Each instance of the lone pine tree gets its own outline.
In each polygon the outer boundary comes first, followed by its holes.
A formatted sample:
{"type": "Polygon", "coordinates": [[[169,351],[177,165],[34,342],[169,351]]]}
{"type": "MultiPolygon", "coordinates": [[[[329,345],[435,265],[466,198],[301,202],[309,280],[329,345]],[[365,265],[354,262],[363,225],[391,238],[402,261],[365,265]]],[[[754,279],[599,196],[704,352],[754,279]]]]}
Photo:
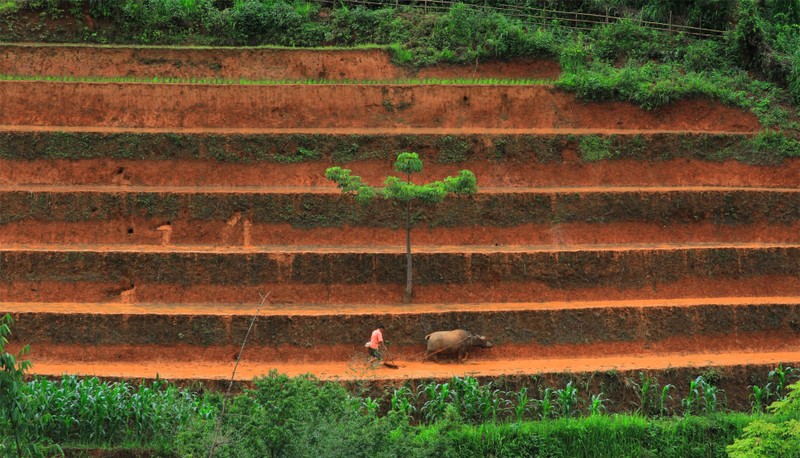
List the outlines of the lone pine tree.
{"type": "Polygon", "coordinates": [[[333,167],[326,169],[325,176],[330,180],[334,181],[343,192],[353,194],[357,202],[368,203],[379,194],[386,198],[405,204],[406,224],[406,288],[404,294],[404,302],[410,302],[412,295],[412,278],[411,229],[413,225],[412,205],[416,203],[441,203],[448,194],[467,195],[472,195],[477,192],[477,181],[475,176],[470,170],[463,170],[455,177],[447,177],[443,180],[422,184],[416,184],[412,182],[411,175],[422,171],[423,164],[416,152],[404,152],[399,154],[393,168],[399,173],[405,174],[406,180],[402,180],[396,176],[389,176],[385,179],[383,188],[379,190],[363,182],[362,178],[351,174],[351,170],[338,167],[333,167]]]}

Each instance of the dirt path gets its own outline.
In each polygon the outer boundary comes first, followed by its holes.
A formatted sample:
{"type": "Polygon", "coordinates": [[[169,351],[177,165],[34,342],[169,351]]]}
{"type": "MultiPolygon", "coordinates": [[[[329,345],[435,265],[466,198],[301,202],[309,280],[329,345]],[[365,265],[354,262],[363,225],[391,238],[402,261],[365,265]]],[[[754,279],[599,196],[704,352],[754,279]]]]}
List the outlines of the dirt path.
{"type": "MultiPolygon", "coordinates": [[[[185,194],[338,194],[342,193],[333,182],[325,186],[189,186],[96,185],[88,185],[0,184],[0,192],[47,192],[70,193],[162,193],[185,194]]],[[[560,194],[635,193],[639,194],[683,192],[739,192],[743,191],[757,193],[796,193],[800,196],[800,188],[780,187],[706,186],[636,186],[603,185],[599,186],[558,186],[542,187],[520,186],[481,186],[478,191],[483,194],[560,194]]]]}
{"type": "MultiPolygon", "coordinates": [[[[371,246],[303,245],[291,247],[268,245],[254,247],[236,246],[222,247],[214,245],[183,245],[169,246],[137,245],[72,245],[56,244],[40,245],[0,246],[0,252],[54,252],[143,253],[219,253],[223,254],[264,253],[312,253],[327,254],[350,253],[371,253],[378,254],[385,253],[400,254],[405,253],[405,246],[389,246],[379,247],[371,246]]],[[[659,251],[722,249],[785,249],[800,248],[800,244],[788,243],[696,243],[633,244],[543,245],[522,245],[486,246],[476,245],[462,246],[440,245],[416,245],[413,251],[418,254],[456,253],[537,253],[659,251]]]]}
{"type": "MultiPolygon", "coordinates": [[[[498,187],[574,188],[607,187],[690,187],[771,188],[800,189],[800,159],[788,160],[777,166],[754,166],[731,160],[722,162],[687,159],[675,159],[666,161],[622,160],[583,162],[574,151],[566,151],[562,161],[542,163],[533,159],[498,161],[479,159],[450,164],[438,163],[434,160],[426,160],[424,170],[414,178],[421,182],[440,180],[445,176],[457,174],[459,170],[468,169],[475,172],[480,189],[498,187]]],[[[0,184],[25,188],[29,186],[118,186],[120,191],[129,186],[177,188],[193,186],[240,188],[263,188],[265,183],[278,187],[328,187],[332,185],[324,176],[325,168],[337,164],[319,161],[290,164],[283,164],[261,161],[238,164],[207,160],[137,160],[108,158],[75,160],[0,160],[0,184]]],[[[392,162],[388,160],[370,160],[341,164],[363,178],[369,184],[380,185],[392,171],[392,162]]],[[[423,158],[427,157],[425,151],[419,151],[423,158]]]]}
{"type": "MultiPolygon", "coordinates": [[[[275,363],[267,364],[241,363],[236,373],[236,380],[247,381],[256,376],[266,374],[272,369],[293,376],[310,373],[323,380],[382,380],[448,378],[455,376],[477,375],[489,377],[571,372],[571,373],[663,369],[673,367],[741,366],[751,364],[775,364],[789,362],[800,362],[800,351],[782,351],[778,352],[744,352],[648,354],[607,357],[529,359],[468,361],[464,364],[423,362],[397,360],[400,369],[377,368],[373,370],[360,363],[358,358],[354,361],[299,363],[275,363]]],[[[32,358],[33,366],[31,373],[38,375],[58,376],[64,373],[105,377],[120,377],[132,379],[153,379],[157,376],[163,379],[221,380],[230,379],[234,361],[224,363],[208,361],[177,362],[167,359],[136,363],[110,361],[81,363],[76,365],[74,361],[59,361],[37,360],[32,358]]]]}
{"type": "Polygon", "coordinates": [[[248,135],[264,134],[331,135],[494,135],[651,135],[659,134],[728,135],[743,135],[741,130],[706,130],[689,128],[685,129],[661,129],[588,128],[563,127],[559,128],[529,128],[435,127],[338,127],[310,128],[306,127],[292,128],[253,127],[247,128],[223,127],[205,127],[201,128],[185,127],[148,127],[51,125],[20,125],[0,124],[0,132],[60,132],[91,133],[164,133],[187,134],[248,135]]]}
{"type": "Polygon", "coordinates": [[[259,128],[302,129],[335,128],[411,128],[528,129],[587,128],[677,131],[681,130],[754,133],[762,128],[754,114],[705,99],[682,100],[656,110],[646,111],[632,104],[619,102],[585,103],[551,86],[435,85],[292,85],[268,86],[117,83],[70,83],[11,81],[0,81],[0,112],[6,113],[2,122],[9,125],[126,127],[131,128],[259,128]]]}
{"type": "MultiPolygon", "coordinates": [[[[375,304],[398,303],[402,300],[403,284],[376,284],[358,285],[336,284],[307,284],[268,282],[252,285],[226,285],[198,284],[185,286],[174,283],[152,283],[137,279],[122,279],[89,281],[18,280],[12,283],[0,283],[0,295],[5,301],[22,302],[104,302],[157,303],[251,303],[260,292],[273,291],[274,302],[284,304],[304,303],[332,304],[375,304]]],[[[800,288],[800,278],[795,274],[767,274],[744,278],[698,275],[690,276],[688,270],[685,275],[672,279],[658,280],[651,277],[630,286],[606,285],[572,287],[568,284],[552,286],[541,281],[525,282],[480,282],[437,285],[415,285],[415,303],[452,303],[459,304],[492,302],[561,301],[575,302],[605,300],[669,300],[688,297],[735,297],[796,296],[800,288]]]]}
{"type": "MultiPolygon", "coordinates": [[[[405,231],[401,228],[350,226],[299,228],[286,224],[252,223],[246,216],[240,217],[234,216],[228,220],[203,221],[186,218],[172,218],[167,226],[164,219],[124,216],[97,221],[74,222],[61,220],[45,221],[29,219],[0,225],[0,246],[37,245],[45,244],[106,245],[126,244],[171,246],[184,245],[247,246],[279,245],[288,247],[335,241],[338,246],[402,246],[405,242],[405,231]]],[[[716,222],[681,222],[669,224],[662,222],[645,223],[617,221],[600,223],[520,224],[509,227],[467,225],[458,227],[429,227],[421,223],[413,230],[412,239],[414,245],[434,245],[445,239],[451,245],[482,245],[489,246],[512,245],[554,245],[559,246],[603,244],[724,243],[800,243],[800,221],[789,223],[750,222],[740,225],[721,224],[716,222]]]]}
{"type": "MultiPolygon", "coordinates": [[[[744,297],[688,298],[639,300],[552,302],[456,303],[405,304],[399,303],[379,304],[302,304],[298,303],[282,304],[268,304],[259,311],[260,316],[342,316],[386,314],[397,315],[412,315],[429,313],[466,312],[512,312],[534,310],[577,310],[619,308],[677,307],[762,305],[785,304],[800,305],[800,296],[777,296],[773,297],[744,297]]],[[[139,315],[184,315],[253,316],[257,304],[216,304],[202,303],[150,304],[71,302],[3,302],[0,306],[0,311],[7,313],[91,314],[103,315],[112,314],[139,315]]]]}

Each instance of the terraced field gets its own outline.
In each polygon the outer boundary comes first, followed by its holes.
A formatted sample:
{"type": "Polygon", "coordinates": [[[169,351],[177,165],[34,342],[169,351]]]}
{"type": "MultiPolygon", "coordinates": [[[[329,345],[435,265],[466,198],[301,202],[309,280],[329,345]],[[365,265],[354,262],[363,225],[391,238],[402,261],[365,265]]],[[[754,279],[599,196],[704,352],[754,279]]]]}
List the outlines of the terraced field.
{"type": "Polygon", "coordinates": [[[384,52],[374,50],[312,51],[4,45],[0,49],[0,74],[11,75],[0,82],[0,311],[16,315],[16,343],[31,343],[34,373],[52,375],[68,372],[112,377],[226,380],[261,293],[272,294],[255,327],[236,377],[245,380],[274,368],[290,374],[311,372],[325,379],[409,379],[465,375],[514,377],[538,374],[657,371],[665,382],[679,383],[690,373],[714,367],[732,397],[745,396],[749,376],[765,374],[771,365],[800,362],[800,160],[769,167],[704,160],[696,149],[721,150],[761,130],[753,115],[706,100],[684,101],[651,113],[623,103],[586,104],[542,81],[558,76],[554,63],[533,61],[431,69],[420,75],[393,66],[384,52]],[[387,201],[359,206],[323,178],[326,166],[343,165],[377,186],[389,172],[396,152],[419,151],[427,167],[419,180],[437,179],[465,168],[475,171],[481,191],[474,197],[450,199],[438,207],[420,207],[414,232],[415,294],[413,304],[401,304],[405,277],[403,213],[387,201]],[[488,335],[497,346],[473,353],[465,364],[421,362],[425,334],[458,326],[488,335]],[[398,370],[364,368],[362,345],[377,322],[384,322],[398,370]],[[580,144],[591,136],[631,146],[638,153],[612,160],[588,161],[580,144]],[[481,84],[481,78],[531,80],[531,84],[481,84]],[[461,84],[434,84],[424,78],[475,79],[461,84]],[[204,78],[220,78],[219,84],[193,83],[204,78]],[[22,77],[54,77],[49,81],[26,80],[22,77]]]}

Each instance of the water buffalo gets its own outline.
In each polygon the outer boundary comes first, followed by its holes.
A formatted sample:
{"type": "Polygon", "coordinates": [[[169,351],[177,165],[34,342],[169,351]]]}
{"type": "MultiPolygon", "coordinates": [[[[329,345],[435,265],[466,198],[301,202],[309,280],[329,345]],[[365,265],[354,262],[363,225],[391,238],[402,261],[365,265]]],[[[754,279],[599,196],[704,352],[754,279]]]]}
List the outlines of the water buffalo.
{"type": "Polygon", "coordinates": [[[457,354],[459,362],[464,362],[467,358],[469,350],[473,347],[489,348],[493,346],[484,336],[477,335],[465,330],[457,329],[457,330],[433,332],[425,337],[427,344],[427,350],[422,360],[434,355],[438,361],[438,355],[444,353],[457,354]]]}

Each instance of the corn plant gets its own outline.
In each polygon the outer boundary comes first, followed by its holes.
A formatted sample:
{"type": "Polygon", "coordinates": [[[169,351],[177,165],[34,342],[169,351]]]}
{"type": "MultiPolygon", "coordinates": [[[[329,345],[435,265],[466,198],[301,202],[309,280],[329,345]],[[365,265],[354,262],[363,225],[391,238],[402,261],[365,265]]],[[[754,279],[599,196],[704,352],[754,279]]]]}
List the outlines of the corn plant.
{"type": "Polygon", "coordinates": [[[444,418],[444,414],[450,397],[450,387],[449,383],[432,383],[424,386],[424,392],[428,400],[423,405],[421,410],[424,420],[429,423],[444,418]]]}
{"type": "Polygon", "coordinates": [[[704,380],[700,384],[703,402],[704,410],[706,414],[712,414],[716,412],[719,404],[719,400],[718,397],[724,392],[716,386],[704,380]]]}
{"type": "Polygon", "coordinates": [[[572,380],[562,389],[555,390],[558,405],[561,415],[566,418],[573,416],[576,413],[575,408],[578,403],[578,389],[574,386],[572,380]]]}
{"type": "Polygon", "coordinates": [[[553,399],[555,392],[550,388],[545,388],[544,390],[542,399],[538,401],[540,409],[540,419],[545,420],[552,418],[554,413],[554,406],[553,399]]]}
{"type": "Polygon", "coordinates": [[[529,408],[530,400],[528,396],[528,387],[522,387],[515,395],[516,401],[513,405],[513,411],[516,421],[520,422],[524,419],[527,412],[529,408]]]}
{"type": "Polygon", "coordinates": [[[688,416],[692,415],[699,403],[699,402],[703,397],[704,385],[706,384],[705,380],[702,376],[698,376],[695,380],[690,381],[689,391],[686,397],[681,400],[681,404],[684,409],[684,414],[688,416]]]}
{"type": "Polygon", "coordinates": [[[771,393],[772,395],[770,388],[771,384],[767,383],[764,387],[760,387],[756,385],[750,386],[751,391],[750,395],[751,403],[751,409],[753,413],[760,413],[764,412],[764,407],[768,404],[771,393]]]}
{"type": "Polygon", "coordinates": [[[655,405],[654,393],[658,390],[658,383],[657,379],[643,372],[639,372],[639,381],[638,383],[629,378],[625,380],[626,385],[634,389],[639,400],[639,405],[637,412],[643,415],[652,415],[655,405]]]}
{"type": "Polygon", "coordinates": [[[784,391],[788,381],[792,378],[797,378],[797,369],[790,366],[784,367],[780,363],[778,367],[769,372],[768,377],[772,380],[774,380],[774,385],[775,389],[773,394],[775,394],[778,400],[784,399],[785,395],[784,391]]]}
{"type": "Polygon", "coordinates": [[[6,352],[5,346],[9,341],[13,319],[7,313],[0,321],[0,432],[4,433],[0,440],[0,451],[8,447],[10,453],[11,443],[17,456],[43,456],[41,451],[33,441],[29,423],[30,419],[29,404],[25,401],[24,388],[24,378],[27,371],[31,366],[31,362],[21,359],[30,351],[27,345],[16,355],[6,352]]]}
{"type": "Polygon", "coordinates": [[[480,385],[477,379],[473,377],[465,377],[463,378],[455,377],[450,382],[451,390],[450,394],[454,405],[459,409],[463,419],[477,423],[481,423],[490,419],[495,420],[500,412],[503,405],[502,395],[501,390],[496,389],[492,391],[492,382],[485,385],[480,385]]]}
{"type": "Polygon", "coordinates": [[[391,411],[399,414],[405,418],[411,419],[416,412],[417,411],[416,406],[417,397],[411,389],[407,386],[403,386],[393,391],[391,401],[391,411]]]}
{"type": "Polygon", "coordinates": [[[377,415],[379,405],[379,401],[375,400],[370,397],[364,397],[359,402],[359,411],[368,416],[373,417],[377,415]]]}
{"type": "Polygon", "coordinates": [[[604,403],[609,400],[603,397],[604,393],[600,393],[592,395],[589,401],[589,412],[590,416],[602,415],[606,408],[604,403]]]}
{"type": "Polygon", "coordinates": [[[672,397],[673,396],[669,395],[670,390],[674,388],[674,385],[670,384],[665,384],[661,389],[658,404],[658,415],[663,418],[668,412],[667,401],[672,401],[672,397]]]}
{"type": "Polygon", "coordinates": [[[72,442],[89,443],[112,446],[124,443],[143,444],[171,438],[179,427],[198,417],[205,419],[212,417],[215,409],[193,394],[158,379],[151,384],[142,384],[135,388],[124,382],[110,383],[94,378],[81,379],[74,376],[65,376],[59,381],[36,379],[26,385],[25,390],[33,410],[31,423],[39,436],[49,438],[57,442],[72,442]]]}

